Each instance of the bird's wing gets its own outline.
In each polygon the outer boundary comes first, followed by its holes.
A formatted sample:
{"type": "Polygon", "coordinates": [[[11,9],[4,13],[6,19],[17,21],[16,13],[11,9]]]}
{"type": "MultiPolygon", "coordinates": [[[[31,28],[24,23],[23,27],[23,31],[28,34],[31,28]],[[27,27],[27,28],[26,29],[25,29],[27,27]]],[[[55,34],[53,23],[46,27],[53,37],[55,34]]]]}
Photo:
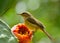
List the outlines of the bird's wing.
{"type": "Polygon", "coordinates": [[[35,19],[31,17],[27,19],[29,22],[41,28],[41,29],[45,29],[44,28],[43,24],[38,21],[35,19]]]}

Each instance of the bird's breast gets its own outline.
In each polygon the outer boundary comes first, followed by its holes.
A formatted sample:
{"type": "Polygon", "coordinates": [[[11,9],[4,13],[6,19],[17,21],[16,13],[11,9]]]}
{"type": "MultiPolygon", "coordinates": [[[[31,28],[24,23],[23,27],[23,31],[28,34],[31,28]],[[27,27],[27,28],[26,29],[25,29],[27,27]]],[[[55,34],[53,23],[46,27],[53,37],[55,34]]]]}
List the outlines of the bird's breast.
{"type": "Polygon", "coordinates": [[[31,29],[35,31],[37,27],[35,27],[37,26],[31,23],[26,20],[25,23],[26,26],[31,29]]]}

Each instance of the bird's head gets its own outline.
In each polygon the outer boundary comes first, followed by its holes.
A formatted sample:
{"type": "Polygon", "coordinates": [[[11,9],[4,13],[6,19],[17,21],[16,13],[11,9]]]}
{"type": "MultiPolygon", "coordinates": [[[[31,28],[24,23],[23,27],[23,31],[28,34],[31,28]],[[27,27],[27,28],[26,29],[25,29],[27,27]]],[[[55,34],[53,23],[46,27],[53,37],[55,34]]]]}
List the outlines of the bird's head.
{"type": "Polygon", "coordinates": [[[31,16],[32,15],[28,12],[24,12],[19,15],[24,16],[22,17],[27,18],[31,16]]]}

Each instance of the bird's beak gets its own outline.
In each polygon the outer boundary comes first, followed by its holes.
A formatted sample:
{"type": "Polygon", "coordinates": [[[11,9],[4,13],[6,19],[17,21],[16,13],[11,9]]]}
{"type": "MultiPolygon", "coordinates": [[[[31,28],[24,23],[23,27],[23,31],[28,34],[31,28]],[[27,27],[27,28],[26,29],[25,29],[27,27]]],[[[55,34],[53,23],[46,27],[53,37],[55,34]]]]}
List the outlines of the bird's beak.
{"type": "Polygon", "coordinates": [[[23,14],[19,14],[17,15],[21,15],[23,14]]]}
{"type": "Polygon", "coordinates": [[[23,16],[25,15],[22,14],[17,14],[23,16]]]}

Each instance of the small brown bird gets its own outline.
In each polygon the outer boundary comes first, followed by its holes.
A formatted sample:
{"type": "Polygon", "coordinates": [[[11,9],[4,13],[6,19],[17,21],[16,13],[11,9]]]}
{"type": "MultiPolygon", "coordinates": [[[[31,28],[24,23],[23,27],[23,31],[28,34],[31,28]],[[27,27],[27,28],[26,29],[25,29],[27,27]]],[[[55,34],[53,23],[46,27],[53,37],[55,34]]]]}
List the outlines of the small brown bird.
{"type": "Polygon", "coordinates": [[[33,15],[28,12],[24,12],[20,14],[24,19],[24,23],[31,29],[35,31],[38,29],[42,31],[47,35],[49,39],[53,41],[53,39],[48,33],[47,31],[46,33],[45,26],[35,18],[32,16],[33,15]]]}

